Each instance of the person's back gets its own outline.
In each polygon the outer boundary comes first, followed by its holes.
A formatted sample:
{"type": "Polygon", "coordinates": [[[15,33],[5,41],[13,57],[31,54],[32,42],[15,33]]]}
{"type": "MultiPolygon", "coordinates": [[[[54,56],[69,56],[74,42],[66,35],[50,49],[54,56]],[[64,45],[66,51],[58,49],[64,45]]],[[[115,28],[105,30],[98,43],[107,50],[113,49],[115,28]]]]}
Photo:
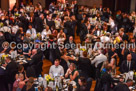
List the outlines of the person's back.
{"type": "Polygon", "coordinates": [[[14,82],[15,78],[15,75],[17,71],[17,64],[14,62],[12,61],[7,65],[6,70],[6,74],[7,72],[9,79],[8,77],[9,81],[10,82],[14,82]]]}
{"type": "Polygon", "coordinates": [[[116,87],[115,85],[114,91],[130,91],[127,85],[122,83],[118,84],[116,87]]]}

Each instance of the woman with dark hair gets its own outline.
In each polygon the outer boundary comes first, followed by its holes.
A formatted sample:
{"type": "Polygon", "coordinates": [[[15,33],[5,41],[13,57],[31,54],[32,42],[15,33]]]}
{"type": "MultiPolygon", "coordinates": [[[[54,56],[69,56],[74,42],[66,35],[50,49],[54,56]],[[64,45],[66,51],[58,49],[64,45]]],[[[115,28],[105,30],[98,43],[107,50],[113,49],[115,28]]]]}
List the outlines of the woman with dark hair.
{"type": "Polygon", "coordinates": [[[86,77],[81,77],[78,79],[79,89],[78,87],[76,91],[86,91],[86,88],[87,82],[85,78],[86,77]]]}
{"type": "Polygon", "coordinates": [[[24,66],[23,65],[19,65],[17,74],[16,75],[16,80],[18,78],[19,74],[23,74],[24,78],[23,80],[27,79],[26,73],[24,69],[24,66]]]}
{"type": "Polygon", "coordinates": [[[23,28],[20,28],[17,32],[15,36],[16,36],[16,42],[19,43],[23,43],[24,35],[23,28]]]}
{"type": "Polygon", "coordinates": [[[35,91],[34,84],[34,78],[32,77],[30,77],[27,83],[22,89],[22,91],[35,91]]]}

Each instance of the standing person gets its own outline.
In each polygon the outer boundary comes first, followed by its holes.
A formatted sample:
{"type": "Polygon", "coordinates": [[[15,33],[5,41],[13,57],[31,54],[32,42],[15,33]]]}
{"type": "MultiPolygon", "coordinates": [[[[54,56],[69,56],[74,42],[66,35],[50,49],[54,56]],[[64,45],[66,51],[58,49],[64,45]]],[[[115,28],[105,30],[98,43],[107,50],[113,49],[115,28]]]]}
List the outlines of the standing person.
{"type": "Polygon", "coordinates": [[[107,61],[107,57],[100,51],[99,50],[99,55],[94,58],[91,62],[93,64],[95,64],[96,70],[96,78],[99,78],[100,76],[100,70],[102,66],[103,62],[107,61]]]}
{"type": "Polygon", "coordinates": [[[74,14],[77,15],[78,13],[78,5],[76,0],[74,2],[74,14]]]}
{"type": "Polygon", "coordinates": [[[17,72],[17,68],[18,68],[16,63],[13,61],[12,62],[10,57],[7,57],[5,61],[7,63],[4,65],[6,68],[7,79],[8,83],[9,91],[12,91],[13,87],[13,83],[15,80],[15,76],[17,72]]]}
{"type": "Polygon", "coordinates": [[[35,32],[42,32],[43,28],[43,23],[44,15],[42,14],[38,17],[36,17],[34,23],[35,21],[35,28],[37,31],[35,32]]]}

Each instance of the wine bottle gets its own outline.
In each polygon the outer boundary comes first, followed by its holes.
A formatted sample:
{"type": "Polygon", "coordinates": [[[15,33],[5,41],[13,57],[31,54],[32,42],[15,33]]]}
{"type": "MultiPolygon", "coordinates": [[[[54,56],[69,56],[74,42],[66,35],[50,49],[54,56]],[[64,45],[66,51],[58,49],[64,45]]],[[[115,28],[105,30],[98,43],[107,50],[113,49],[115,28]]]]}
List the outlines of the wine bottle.
{"type": "Polygon", "coordinates": [[[59,91],[59,88],[57,84],[56,85],[56,91],[59,91]]]}

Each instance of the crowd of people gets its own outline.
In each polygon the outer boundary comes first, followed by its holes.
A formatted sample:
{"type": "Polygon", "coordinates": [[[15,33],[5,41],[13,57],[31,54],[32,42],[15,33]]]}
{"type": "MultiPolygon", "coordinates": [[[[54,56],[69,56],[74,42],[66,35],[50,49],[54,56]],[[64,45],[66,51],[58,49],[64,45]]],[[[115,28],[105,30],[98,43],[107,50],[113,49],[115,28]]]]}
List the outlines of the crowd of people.
{"type": "MultiPolygon", "coordinates": [[[[23,55],[27,58],[31,59],[28,64],[22,65],[18,65],[15,60],[10,57],[6,57],[4,63],[1,63],[0,72],[0,88],[3,91],[34,91],[34,78],[37,78],[42,71],[43,59],[51,60],[52,65],[49,70],[49,74],[55,76],[61,76],[69,79],[77,83],[77,91],[90,91],[92,79],[97,81],[95,91],[118,91],[120,90],[125,91],[129,91],[128,87],[132,85],[132,80],[128,79],[128,81],[124,84],[122,80],[120,80],[119,85],[115,86],[112,84],[115,82],[111,76],[118,74],[116,68],[119,67],[119,72],[123,73],[136,70],[136,50],[135,46],[136,40],[136,28],[135,24],[136,14],[135,12],[128,14],[124,12],[118,11],[114,14],[108,7],[104,7],[101,5],[98,7],[95,6],[91,8],[86,6],[79,6],[76,0],[71,3],[58,1],[57,3],[53,2],[49,5],[49,10],[43,8],[40,2],[36,5],[34,5],[31,3],[24,5],[22,1],[19,5],[15,4],[15,6],[7,11],[0,9],[0,54],[10,54],[15,50],[19,55],[23,55]],[[76,41],[76,36],[80,36],[80,45],[76,41]]],[[[53,91],[50,89],[45,89],[45,91],[53,91]]]]}

